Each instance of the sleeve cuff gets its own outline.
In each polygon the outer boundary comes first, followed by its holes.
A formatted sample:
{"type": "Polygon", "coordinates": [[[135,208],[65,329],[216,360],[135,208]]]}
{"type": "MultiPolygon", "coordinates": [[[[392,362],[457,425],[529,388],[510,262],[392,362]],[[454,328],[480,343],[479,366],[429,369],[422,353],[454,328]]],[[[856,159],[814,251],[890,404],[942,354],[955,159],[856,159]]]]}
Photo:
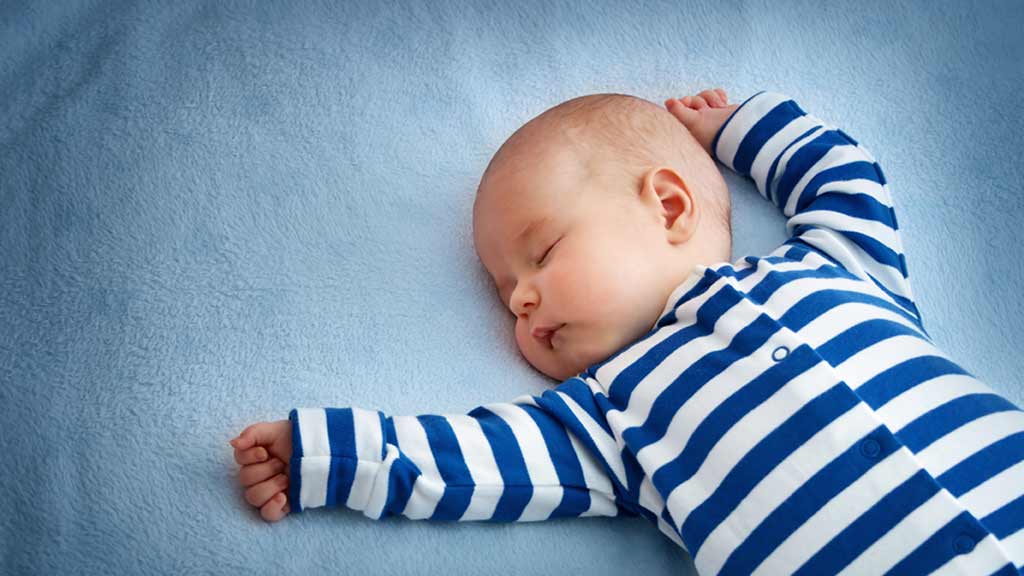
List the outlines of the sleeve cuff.
{"type": "Polygon", "coordinates": [[[383,415],[379,412],[353,408],[323,408],[305,409],[292,409],[288,416],[292,426],[293,451],[289,464],[290,475],[289,496],[292,511],[301,512],[306,508],[345,505],[354,509],[362,509],[369,498],[372,485],[371,471],[384,459],[383,415]]]}
{"type": "MultiPolygon", "coordinates": [[[[749,148],[746,141],[752,144],[773,134],[793,118],[805,114],[788,96],[774,92],[762,91],[755,94],[742,103],[725,122],[712,142],[711,149],[714,158],[732,170],[745,176],[749,175],[750,164],[745,157],[743,148],[749,148]]],[[[755,146],[752,151],[758,150],[759,146],[755,146]]]]}
{"type": "Polygon", "coordinates": [[[301,464],[303,451],[302,446],[302,440],[299,422],[299,414],[297,409],[292,409],[289,414],[289,419],[291,426],[292,454],[289,463],[289,477],[288,500],[290,504],[290,511],[293,513],[301,513],[304,509],[300,498],[302,478],[301,477],[301,464]]]}

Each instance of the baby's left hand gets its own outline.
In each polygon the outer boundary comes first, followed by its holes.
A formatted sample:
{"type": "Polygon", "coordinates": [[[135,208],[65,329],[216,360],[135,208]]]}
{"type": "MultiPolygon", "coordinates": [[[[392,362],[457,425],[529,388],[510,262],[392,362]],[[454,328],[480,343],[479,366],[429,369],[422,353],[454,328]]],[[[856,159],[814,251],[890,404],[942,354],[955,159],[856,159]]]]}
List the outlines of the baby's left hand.
{"type": "Polygon", "coordinates": [[[705,90],[694,96],[686,96],[681,99],[672,98],[665,101],[665,105],[668,111],[684,125],[707,152],[712,155],[711,144],[720,129],[732,113],[738,108],[738,104],[729,105],[727,95],[723,89],[718,88],[711,90],[705,90]]]}

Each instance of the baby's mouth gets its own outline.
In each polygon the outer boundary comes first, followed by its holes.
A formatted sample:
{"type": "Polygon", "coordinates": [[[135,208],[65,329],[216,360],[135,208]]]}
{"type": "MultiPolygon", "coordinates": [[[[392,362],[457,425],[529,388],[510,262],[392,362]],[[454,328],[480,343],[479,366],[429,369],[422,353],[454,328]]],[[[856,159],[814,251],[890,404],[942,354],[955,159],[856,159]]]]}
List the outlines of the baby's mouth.
{"type": "Polygon", "coordinates": [[[543,328],[534,329],[534,335],[539,339],[546,344],[549,349],[554,349],[553,342],[555,336],[558,335],[560,329],[566,325],[564,323],[559,325],[543,328]]]}

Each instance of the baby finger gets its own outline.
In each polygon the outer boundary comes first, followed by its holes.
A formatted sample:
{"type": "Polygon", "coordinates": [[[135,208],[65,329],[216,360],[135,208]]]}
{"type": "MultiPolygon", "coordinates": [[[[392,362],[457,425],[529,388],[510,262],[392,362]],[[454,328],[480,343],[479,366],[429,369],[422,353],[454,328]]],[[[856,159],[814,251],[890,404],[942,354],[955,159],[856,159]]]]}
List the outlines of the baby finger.
{"type": "Polygon", "coordinates": [[[257,484],[249,488],[245,492],[245,499],[251,505],[257,507],[262,507],[272,497],[277,493],[286,490],[288,486],[288,478],[284,474],[280,474],[270,479],[257,484]]]}
{"type": "Polygon", "coordinates": [[[281,520],[284,516],[288,514],[289,510],[287,503],[287,497],[283,492],[279,492],[272,497],[260,510],[261,517],[268,522],[275,522],[281,520]]]}
{"type": "Polygon", "coordinates": [[[267,480],[275,475],[284,471],[285,465],[281,460],[274,458],[265,462],[244,466],[240,470],[238,476],[239,482],[242,486],[247,487],[252,486],[260,482],[267,480]]]}
{"type": "Polygon", "coordinates": [[[720,97],[717,91],[713,90],[705,90],[698,95],[703,98],[707,102],[709,106],[714,108],[719,107],[724,105],[724,102],[720,100],[720,97]]]}
{"type": "Polygon", "coordinates": [[[268,459],[269,455],[266,449],[260,446],[256,446],[251,448],[240,450],[236,448],[234,451],[234,456],[237,463],[241,465],[246,465],[253,464],[265,461],[268,459]]]}
{"type": "Polygon", "coordinates": [[[677,99],[668,99],[665,104],[668,111],[678,120],[688,128],[700,120],[700,114],[696,111],[688,107],[677,99]]]}

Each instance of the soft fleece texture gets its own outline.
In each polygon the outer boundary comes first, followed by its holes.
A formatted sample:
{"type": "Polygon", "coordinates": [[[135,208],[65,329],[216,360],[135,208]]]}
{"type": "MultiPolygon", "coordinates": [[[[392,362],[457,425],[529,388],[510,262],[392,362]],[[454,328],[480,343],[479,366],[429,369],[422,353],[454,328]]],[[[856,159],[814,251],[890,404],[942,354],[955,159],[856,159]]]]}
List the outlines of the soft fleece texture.
{"type": "MultiPolygon", "coordinates": [[[[435,524],[401,519],[376,523],[348,510],[316,510],[267,526],[243,500],[228,440],[251,422],[285,418],[290,407],[357,405],[397,414],[465,412],[479,404],[540,392],[551,383],[517,355],[510,323],[471,247],[471,205],[478,177],[501,142],[523,122],[560,101],[589,92],[627,92],[657,102],[720,85],[739,101],[762,88],[787,93],[809,111],[856,137],[881,162],[894,196],[915,294],[928,332],[963,366],[1019,405],[1024,403],[1022,194],[1024,4],[1016,0],[986,2],[974,9],[961,2],[852,2],[843,7],[815,2],[535,2],[302,3],[236,2],[4,2],[0,7],[0,445],[5,463],[0,479],[0,569],[1,573],[351,573],[680,574],[693,569],[688,556],[641,519],[581,519],[529,524],[435,524]]],[[[743,179],[728,176],[734,199],[734,258],[767,252],[783,240],[782,218],[743,179]]]]}

